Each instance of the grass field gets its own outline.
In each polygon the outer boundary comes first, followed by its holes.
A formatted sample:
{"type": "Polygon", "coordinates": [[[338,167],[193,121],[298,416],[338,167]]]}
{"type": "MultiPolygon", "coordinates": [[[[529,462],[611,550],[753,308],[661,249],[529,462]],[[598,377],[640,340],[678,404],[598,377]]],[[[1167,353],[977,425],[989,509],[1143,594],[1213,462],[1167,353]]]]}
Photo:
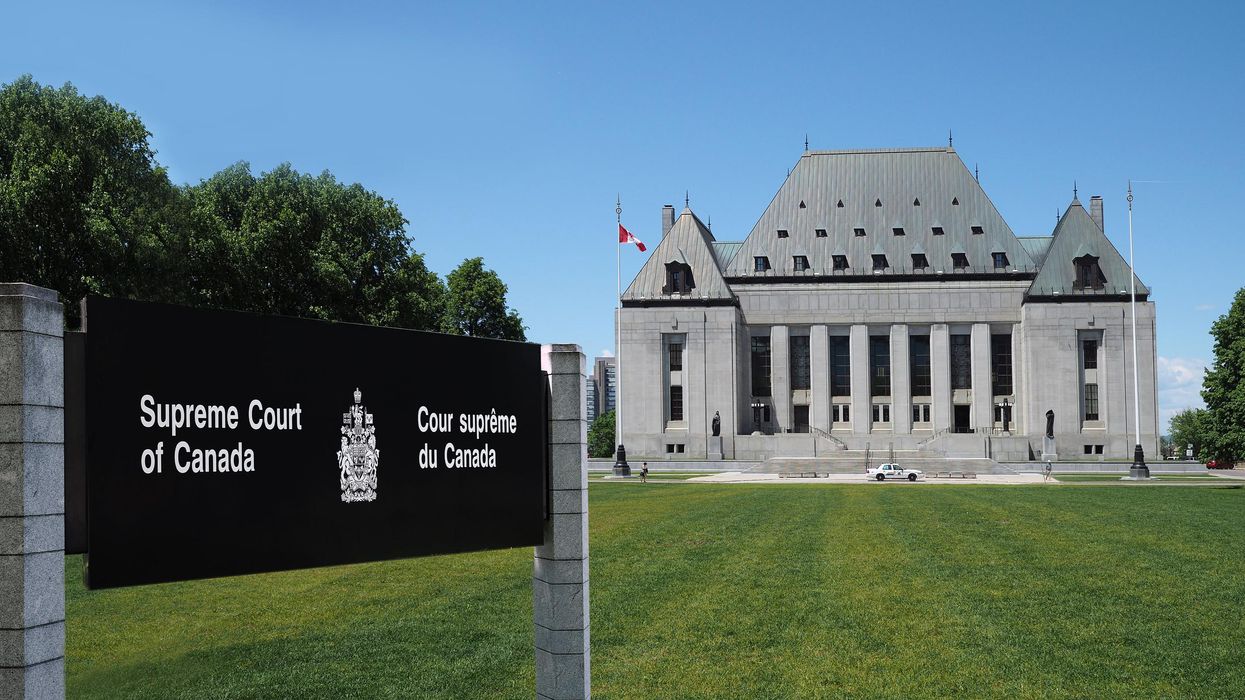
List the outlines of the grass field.
{"type": "MultiPolygon", "coordinates": [[[[593,690],[596,698],[1243,697],[1245,690],[1245,489],[967,486],[952,488],[604,483],[591,486],[593,690]]],[[[68,676],[70,697],[199,698],[287,697],[530,698],[533,694],[530,585],[531,549],[512,550],[97,592],[82,590],[78,557],[68,566],[68,676]]]]}

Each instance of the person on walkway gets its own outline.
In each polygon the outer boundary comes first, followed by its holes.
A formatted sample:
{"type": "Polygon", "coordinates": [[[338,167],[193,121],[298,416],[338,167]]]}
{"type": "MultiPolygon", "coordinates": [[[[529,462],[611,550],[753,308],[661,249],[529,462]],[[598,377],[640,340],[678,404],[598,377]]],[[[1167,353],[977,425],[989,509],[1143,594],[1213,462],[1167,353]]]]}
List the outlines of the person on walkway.
{"type": "Polygon", "coordinates": [[[648,471],[647,462],[644,462],[642,466],[641,473],[641,479],[642,483],[647,483],[647,477],[648,471]]]}

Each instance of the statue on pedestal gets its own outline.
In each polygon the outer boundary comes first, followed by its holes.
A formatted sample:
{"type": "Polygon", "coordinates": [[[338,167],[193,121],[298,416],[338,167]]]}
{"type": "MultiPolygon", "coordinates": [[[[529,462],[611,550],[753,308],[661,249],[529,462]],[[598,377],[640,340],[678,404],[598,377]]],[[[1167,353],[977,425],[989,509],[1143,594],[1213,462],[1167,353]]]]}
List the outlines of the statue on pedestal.
{"type": "Polygon", "coordinates": [[[1050,438],[1054,438],[1054,411],[1049,409],[1046,413],[1046,428],[1045,437],[1050,438]]]}
{"type": "Polygon", "coordinates": [[[719,412],[715,410],[715,414],[712,420],[712,434],[715,438],[720,435],[720,419],[719,412]]]}

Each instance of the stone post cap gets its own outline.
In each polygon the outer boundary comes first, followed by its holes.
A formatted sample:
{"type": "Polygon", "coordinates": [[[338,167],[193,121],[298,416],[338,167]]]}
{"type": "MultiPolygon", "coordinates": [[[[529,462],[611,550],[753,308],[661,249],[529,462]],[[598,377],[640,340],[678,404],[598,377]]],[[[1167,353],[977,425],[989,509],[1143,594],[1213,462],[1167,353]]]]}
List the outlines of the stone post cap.
{"type": "Polygon", "coordinates": [[[58,302],[58,293],[54,290],[26,283],[19,283],[0,283],[0,296],[23,296],[30,297],[52,302],[58,302]]]}
{"type": "Polygon", "coordinates": [[[581,353],[582,349],[580,345],[571,343],[573,344],[548,344],[542,345],[542,351],[555,353],[566,352],[581,353]]]}

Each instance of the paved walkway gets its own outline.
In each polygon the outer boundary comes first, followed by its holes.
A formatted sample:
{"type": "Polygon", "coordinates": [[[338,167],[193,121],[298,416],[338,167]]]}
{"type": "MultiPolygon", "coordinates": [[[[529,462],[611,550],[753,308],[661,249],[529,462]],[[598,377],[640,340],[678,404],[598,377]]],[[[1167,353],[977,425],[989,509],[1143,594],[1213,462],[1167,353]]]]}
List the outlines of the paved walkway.
{"type": "Polygon", "coordinates": [[[899,484],[907,485],[918,484],[1043,484],[1043,477],[1037,473],[1000,475],[996,474],[980,474],[975,479],[951,478],[926,478],[916,482],[889,480],[879,482],[862,474],[832,474],[816,478],[782,477],[778,474],[731,472],[687,479],[687,483],[742,483],[809,484],[845,483],[872,484],[880,486],[899,484]]]}

